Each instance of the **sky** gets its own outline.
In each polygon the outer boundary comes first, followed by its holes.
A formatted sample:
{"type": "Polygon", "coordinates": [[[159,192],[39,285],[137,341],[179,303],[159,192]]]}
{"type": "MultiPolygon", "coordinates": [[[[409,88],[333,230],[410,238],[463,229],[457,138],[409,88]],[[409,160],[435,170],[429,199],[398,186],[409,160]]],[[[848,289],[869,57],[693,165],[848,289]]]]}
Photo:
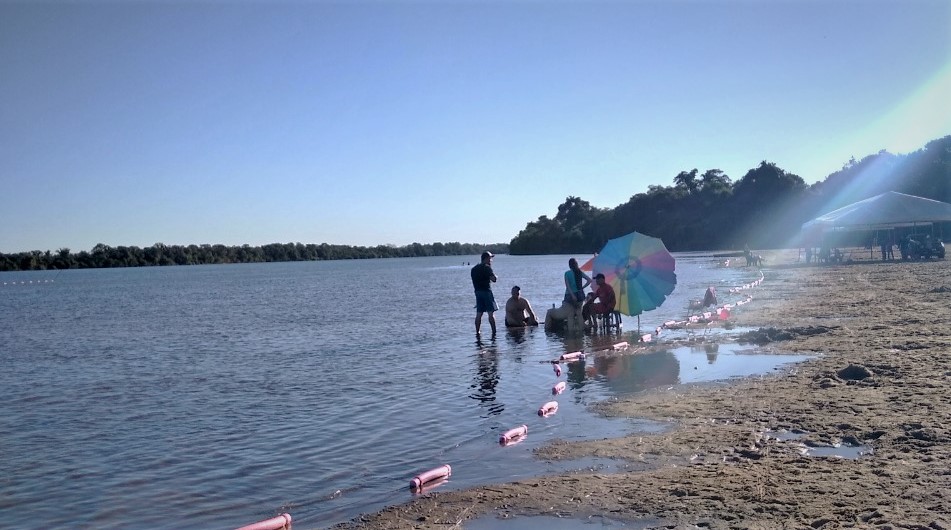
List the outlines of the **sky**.
{"type": "Polygon", "coordinates": [[[443,242],[506,243],[542,214],[552,218],[568,196],[577,196],[600,208],[612,208],[654,185],[671,186],[679,171],[720,169],[735,181],[765,160],[813,184],[855,159],[879,152],[908,153],[951,133],[951,2],[944,0],[865,0],[397,1],[0,1],[0,252],[90,250],[96,245],[325,243],[364,246],[443,242]]]}

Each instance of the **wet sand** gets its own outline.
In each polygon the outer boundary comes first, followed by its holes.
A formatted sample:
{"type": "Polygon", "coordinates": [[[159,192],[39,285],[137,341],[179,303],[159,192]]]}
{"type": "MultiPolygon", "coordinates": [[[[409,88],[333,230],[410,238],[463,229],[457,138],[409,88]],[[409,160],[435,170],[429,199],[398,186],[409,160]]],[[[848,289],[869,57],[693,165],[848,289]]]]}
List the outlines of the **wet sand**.
{"type": "Polygon", "coordinates": [[[591,456],[615,459],[638,471],[614,473],[583,473],[539,478],[460,491],[435,492],[336,527],[373,529],[462,528],[473,518],[549,515],[582,519],[599,515],[622,521],[654,520],[648,528],[878,528],[951,529],[951,260],[914,263],[860,262],[820,267],[796,265],[796,252],[766,252],[765,282],[751,291],[754,301],[732,317],[737,326],[765,329],[745,338],[760,340],[767,351],[818,354],[815,358],[783,372],[727,384],[710,384],[660,389],[599,405],[598,410],[606,415],[653,418],[672,424],[666,433],[587,442],[553,442],[537,452],[541,459],[570,459],[591,456]],[[855,459],[803,455],[804,446],[832,446],[838,444],[866,446],[872,452],[855,459]],[[799,440],[778,440],[767,432],[799,432],[799,440]]]}

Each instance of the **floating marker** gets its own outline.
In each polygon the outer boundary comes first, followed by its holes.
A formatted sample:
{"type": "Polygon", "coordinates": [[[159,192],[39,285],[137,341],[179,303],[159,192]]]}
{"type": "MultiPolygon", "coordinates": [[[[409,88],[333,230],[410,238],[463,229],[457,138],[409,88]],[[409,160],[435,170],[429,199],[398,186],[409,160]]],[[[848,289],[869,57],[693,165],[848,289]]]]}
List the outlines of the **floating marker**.
{"type": "Polygon", "coordinates": [[[553,366],[554,372],[556,376],[556,377],[560,377],[562,373],[562,370],[559,364],[560,363],[554,363],[553,366]]]}
{"type": "Polygon", "coordinates": [[[292,519],[290,513],[283,513],[273,518],[261,521],[248,525],[240,527],[238,530],[279,530],[291,527],[292,519]]]}
{"type": "Polygon", "coordinates": [[[418,475],[411,480],[410,488],[416,490],[420,489],[426,483],[449,477],[451,474],[451,469],[450,465],[446,464],[425,472],[418,475]]]}
{"type": "Polygon", "coordinates": [[[651,342],[652,340],[652,335],[648,333],[641,336],[641,342],[651,342]]]}
{"type": "Polygon", "coordinates": [[[499,442],[500,444],[505,445],[523,436],[527,435],[528,428],[525,424],[507,431],[500,435],[499,442]]]}
{"type": "Polygon", "coordinates": [[[549,401],[540,407],[538,411],[538,416],[547,416],[555,413],[558,409],[558,403],[555,401],[549,401]]]}
{"type": "Polygon", "coordinates": [[[552,389],[552,394],[555,395],[562,393],[566,388],[567,384],[563,381],[561,381],[554,385],[552,389]]]}
{"type": "Polygon", "coordinates": [[[621,341],[623,342],[616,343],[612,345],[612,349],[615,350],[625,349],[629,347],[629,343],[625,341],[621,341]]]}
{"type": "Polygon", "coordinates": [[[559,359],[561,361],[567,361],[584,360],[585,356],[584,352],[578,351],[562,354],[559,359]]]}

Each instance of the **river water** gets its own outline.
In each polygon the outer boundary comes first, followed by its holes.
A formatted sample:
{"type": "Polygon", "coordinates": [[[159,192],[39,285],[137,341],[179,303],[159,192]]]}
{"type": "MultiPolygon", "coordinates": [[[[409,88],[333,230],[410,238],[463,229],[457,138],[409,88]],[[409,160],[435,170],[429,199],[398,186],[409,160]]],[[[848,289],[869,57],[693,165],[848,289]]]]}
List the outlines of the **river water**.
{"type": "MultiPolygon", "coordinates": [[[[536,328],[510,332],[501,327],[494,341],[485,322],[481,340],[474,334],[474,300],[468,271],[478,257],[425,258],[0,273],[0,387],[4,389],[0,434],[0,527],[141,528],[233,528],[289,510],[297,528],[320,528],[411,498],[407,485],[414,474],[447,462],[454,468],[448,489],[505,481],[561,470],[556,464],[533,460],[530,450],[552,439],[581,440],[659,428],[647,421],[602,419],[587,410],[597,401],[655,386],[696,380],[697,368],[718,366],[716,354],[674,350],[609,363],[589,362],[560,377],[570,383],[556,415],[542,419],[535,414],[557,380],[547,360],[569,351],[599,349],[621,340],[636,341],[637,319],[626,316],[623,334],[566,337],[536,328]],[[524,443],[500,448],[499,433],[525,423],[530,431],[524,443]]],[[[641,316],[644,334],[666,320],[684,318],[688,299],[701,297],[707,285],[718,285],[720,293],[759,277],[754,269],[717,267],[717,259],[699,254],[677,254],[678,287],[662,307],[641,316]]],[[[511,286],[518,283],[542,320],[546,309],[561,300],[567,256],[497,256],[496,299],[503,305],[511,286]]]]}

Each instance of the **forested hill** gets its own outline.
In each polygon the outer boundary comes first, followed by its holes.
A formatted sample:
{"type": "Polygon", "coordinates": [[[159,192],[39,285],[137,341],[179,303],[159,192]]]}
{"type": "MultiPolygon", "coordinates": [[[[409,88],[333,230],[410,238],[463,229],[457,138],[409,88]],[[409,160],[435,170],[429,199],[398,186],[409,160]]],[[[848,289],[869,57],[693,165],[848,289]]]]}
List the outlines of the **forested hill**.
{"type": "Polygon", "coordinates": [[[895,191],[951,203],[951,135],[928,142],[923,148],[910,154],[898,155],[882,151],[857,161],[852,159],[840,170],[809,187],[798,175],[765,161],[736,181],[718,169],[682,171],[673,178],[673,186],[650,186],[647,192],[634,195],[626,202],[613,208],[597,208],[579,197],[569,197],[560,205],[554,218],[543,216],[529,223],[510,243],[511,254],[590,254],[599,250],[608,239],[634,231],[661,238],[671,251],[738,249],[747,244],[754,248],[778,248],[796,245],[796,237],[802,223],[842,206],[888,191],[895,191]]]}
{"type": "Polygon", "coordinates": [[[415,243],[400,247],[387,245],[364,247],[325,244],[277,243],[260,246],[232,246],[203,244],[183,246],[158,243],[149,247],[96,245],[92,250],[73,253],[67,247],[54,252],[35,251],[12,254],[0,254],[0,271],[150,266],[297,261],[437,256],[478,256],[487,249],[495,253],[508,253],[508,245],[501,243],[487,245],[455,242],[445,243],[438,242],[430,244],[415,243]]]}

